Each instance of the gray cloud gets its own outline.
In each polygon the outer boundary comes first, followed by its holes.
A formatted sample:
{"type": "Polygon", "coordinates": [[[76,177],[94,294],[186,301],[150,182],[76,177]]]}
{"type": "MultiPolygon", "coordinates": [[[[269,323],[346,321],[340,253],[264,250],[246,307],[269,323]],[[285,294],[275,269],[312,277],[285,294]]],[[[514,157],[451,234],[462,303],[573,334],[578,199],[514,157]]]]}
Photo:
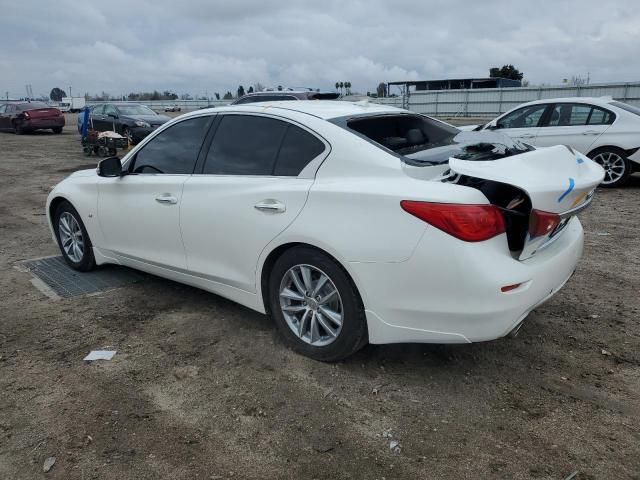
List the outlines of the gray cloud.
{"type": "Polygon", "coordinates": [[[593,82],[640,80],[640,67],[636,61],[640,39],[640,11],[635,0],[604,1],[600,0],[519,2],[498,0],[469,2],[398,0],[276,2],[248,0],[236,2],[140,0],[134,1],[115,0],[99,4],[68,0],[20,2],[0,0],[0,94],[24,95],[24,84],[33,84],[34,93],[48,93],[53,86],[73,86],[74,93],[108,91],[111,95],[151,89],[167,89],[195,94],[221,92],[259,82],[263,84],[330,88],[338,80],[350,80],[357,91],[374,90],[378,82],[406,79],[486,76],[490,67],[513,62],[532,83],[559,83],[563,78],[590,73],[593,82]]]}

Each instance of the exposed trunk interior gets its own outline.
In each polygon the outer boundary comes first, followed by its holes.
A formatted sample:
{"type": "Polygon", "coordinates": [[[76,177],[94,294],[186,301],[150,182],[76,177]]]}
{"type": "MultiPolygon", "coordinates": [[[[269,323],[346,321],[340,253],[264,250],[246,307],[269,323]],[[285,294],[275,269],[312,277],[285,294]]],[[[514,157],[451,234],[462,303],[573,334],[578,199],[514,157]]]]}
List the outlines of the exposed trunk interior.
{"type": "Polygon", "coordinates": [[[530,198],[524,191],[512,185],[490,180],[463,175],[459,175],[449,171],[449,175],[442,181],[448,183],[454,183],[458,185],[474,188],[482,192],[492,204],[498,207],[502,212],[504,217],[509,249],[516,256],[523,250],[529,225],[529,221],[532,205],[530,198]]]}

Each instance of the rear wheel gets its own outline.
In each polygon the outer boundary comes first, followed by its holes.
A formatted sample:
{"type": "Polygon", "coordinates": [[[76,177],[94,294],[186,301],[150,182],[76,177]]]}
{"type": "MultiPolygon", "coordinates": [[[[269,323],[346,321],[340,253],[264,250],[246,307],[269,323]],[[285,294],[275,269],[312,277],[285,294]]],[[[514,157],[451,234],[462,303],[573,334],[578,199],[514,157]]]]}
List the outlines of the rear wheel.
{"type": "Polygon", "coordinates": [[[128,127],[124,127],[122,131],[122,135],[127,138],[129,146],[130,145],[134,145],[133,137],[131,132],[129,128],[128,127]]]}
{"type": "Polygon", "coordinates": [[[95,260],[92,249],[92,245],[88,234],[79,214],[69,202],[63,201],[57,208],[53,218],[55,230],[61,252],[68,265],[77,270],[82,271],[91,271],[95,266],[95,260]]]}
{"type": "Polygon", "coordinates": [[[63,127],[53,127],[52,130],[54,134],[61,134],[63,130],[63,127]]]}
{"type": "Polygon", "coordinates": [[[310,247],[294,247],[283,254],[275,263],[269,277],[269,309],[287,344],[297,352],[320,361],[337,361],[350,356],[367,343],[368,336],[364,311],[360,297],[354,284],[343,268],[333,259],[324,253],[310,247]]]}
{"type": "Polygon", "coordinates": [[[20,135],[25,133],[25,130],[23,126],[18,122],[14,122],[13,124],[14,132],[15,134],[20,135]]]}
{"type": "Polygon", "coordinates": [[[597,163],[601,165],[605,171],[605,176],[603,182],[599,185],[606,188],[614,188],[624,185],[631,173],[631,166],[629,160],[627,159],[623,150],[615,147],[604,147],[591,152],[588,156],[597,163]]]}

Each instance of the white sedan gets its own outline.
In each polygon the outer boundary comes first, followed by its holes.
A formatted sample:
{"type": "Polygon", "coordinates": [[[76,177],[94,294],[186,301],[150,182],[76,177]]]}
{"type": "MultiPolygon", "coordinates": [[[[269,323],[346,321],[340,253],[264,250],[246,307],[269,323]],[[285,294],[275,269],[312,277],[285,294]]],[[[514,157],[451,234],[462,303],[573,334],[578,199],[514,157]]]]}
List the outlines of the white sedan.
{"type": "Polygon", "coordinates": [[[224,107],[187,113],[156,130],[123,158],[104,159],[95,170],[78,171],[57,185],[49,195],[46,210],[53,235],[69,265],[84,272],[104,263],[120,264],[208,290],[272,317],[290,346],[315,359],[331,361],[347,357],[368,342],[376,344],[399,342],[465,343],[497,339],[517,330],[529,312],[560,289],[572,274],[582,253],[583,231],[576,214],[588,205],[604,175],[602,167],[564,145],[538,150],[494,132],[464,132],[433,119],[391,107],[330,101],[300,101],[224,107]]]}
{"type": "Polygon", "coordinates": [[[599,98],[573,97],[540,100],[523,104],[503,114],[485,125],[460,127],[464,130],[496,130],[535,146],[545,147],[560,144],[568,145],[580,152],[584,153],[602,166],[605,171],[605,177],[602,183],[602,187],[617,187],[623,185],[634,171],[640,171],[640,108],[605,97],[599,98]]]}

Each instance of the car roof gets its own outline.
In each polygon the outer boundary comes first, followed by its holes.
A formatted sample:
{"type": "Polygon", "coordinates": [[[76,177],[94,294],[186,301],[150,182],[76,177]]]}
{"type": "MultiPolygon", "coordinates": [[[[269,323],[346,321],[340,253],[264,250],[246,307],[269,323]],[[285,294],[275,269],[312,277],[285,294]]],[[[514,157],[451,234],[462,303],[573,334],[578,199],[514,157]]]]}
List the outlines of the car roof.
{"type": "Polygon", "coordinates": [[[327,120],[341,117],[366,114],[399,113],[414,113],[394,107],[372,103],[367,101],[355,102],[350,102],[331,100],[301,100],[296,102],[286,101],[269,101],[256,104],[252,104],[234,105],[194,111],[200,113],[210,111],[211,113],[226,112],[264,112],[270,110],[278,110],[282,112],[286,111],[303,113],[327,120]]]}
{"type": "Polygon", "coordinates": [[[537,100],[525,103],[519,106],[540,104],[555,103],[581,103],[597,105],[601,106],[605,106],[610,105],[610,102],[613,101],[612,97],[561,97],[559,98],[550,98],[537,100]]]}

